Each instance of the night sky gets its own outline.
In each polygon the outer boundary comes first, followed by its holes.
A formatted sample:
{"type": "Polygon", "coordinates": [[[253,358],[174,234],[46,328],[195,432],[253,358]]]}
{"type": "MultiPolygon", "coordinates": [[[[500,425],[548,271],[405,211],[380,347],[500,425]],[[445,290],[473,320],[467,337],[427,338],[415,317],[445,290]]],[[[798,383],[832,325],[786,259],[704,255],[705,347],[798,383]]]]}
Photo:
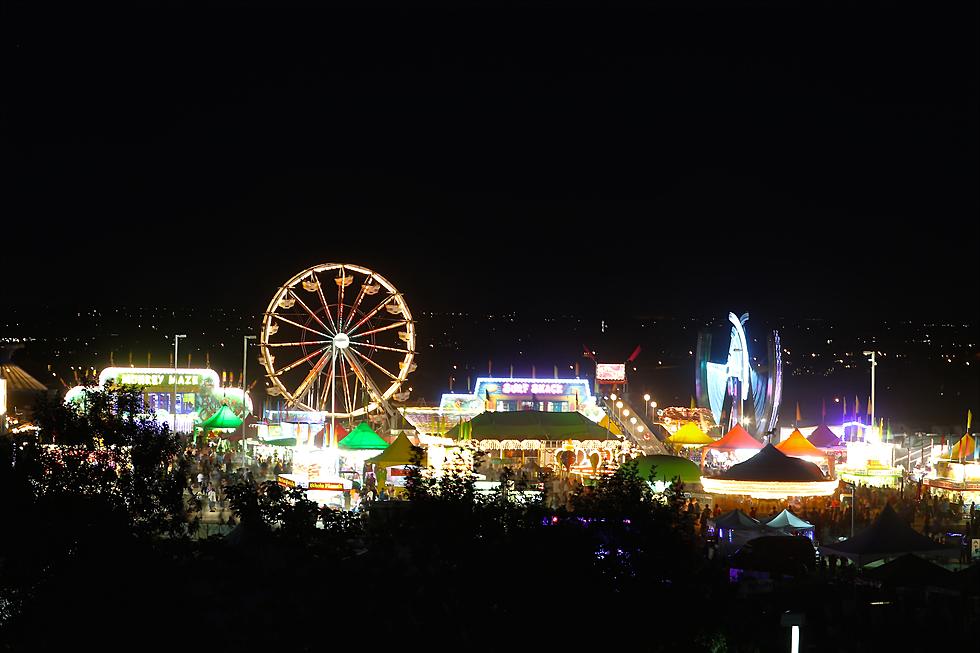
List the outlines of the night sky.
{"type": "Polygon", "coordinates": [[[335,260],[363,263],[390,277],[418,310],[537,310],[588,313],[603,302],[632,307],[655,295],[660,311],[761,310],[799,316],[847,311],[858,316],[953,316],[978,321],[978,88],[976,12],[959,16],[768,8],[612,12],[522,13],[519,19],[477,12],[335,13],[301,10],[266,21],[260,14],[148,12],[53,22],[8,9],[4,30],[3,148],[8,170],[3,224],[6,296],[13,305],[72,304],[234,305],[261,311],[277,285],[307,265],[335,260]]]}

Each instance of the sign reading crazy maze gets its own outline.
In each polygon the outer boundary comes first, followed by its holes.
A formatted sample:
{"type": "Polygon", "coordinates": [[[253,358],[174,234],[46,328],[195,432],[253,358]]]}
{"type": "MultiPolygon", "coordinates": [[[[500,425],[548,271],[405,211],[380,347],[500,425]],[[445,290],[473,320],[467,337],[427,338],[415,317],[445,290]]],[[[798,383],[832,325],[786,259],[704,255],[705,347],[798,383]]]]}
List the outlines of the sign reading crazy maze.
{"type": "Polygon", "coordinates": [[[120,368],[116,367],[103,370],[100,375],[100,385],[104,385],[108,381],[122,385],[134,385],[146,387],[148,390],[172,388],[176,384],[179,390],[189,387],[198,388],[208,380],[213,387],[218,387],[220,383],[217,373],[210,369],[178,369],[171,371],[159,368],[120,368]]]}

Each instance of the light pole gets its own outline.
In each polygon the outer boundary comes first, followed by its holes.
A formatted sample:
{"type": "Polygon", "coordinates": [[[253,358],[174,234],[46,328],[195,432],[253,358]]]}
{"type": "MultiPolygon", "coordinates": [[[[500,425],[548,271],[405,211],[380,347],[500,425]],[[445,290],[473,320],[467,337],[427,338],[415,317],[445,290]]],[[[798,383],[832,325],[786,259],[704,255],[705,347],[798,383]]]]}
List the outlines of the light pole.
{"type": "MultiPolygon", "coordinates": [[[[864,351],[863,354],[872,356],[868,360],[871,364],[871,397],[870,408],[871,414],[870,427],[873,434],[875,426],[875,368],[877,364],[875,359],[876,355],[876,351],[864,351]]],[[[881,434],[879,432],[879,440],[881,434]]]]}
{"type": "Polygon", "coordinates": [[[249,413],[246,402],[247,390],[247,352],[248,340],[252,340],[256,339],[256,335],[243,335],[243,366],[242,375],[243,395],[242,397],[243,409],[241,441],[242,443],[243,457],[246,450],[245,433],[245,416],[249,413]]]}
{"type": "Polygon", "coordinates": [[[184,334],[175,334],[174,339],[174,366],[173,389],[173,397],[171,405],[171,410],[173,417],[173,429],[176,434],[177,407],[176,405],[177,393],[177,385],[178,347],[179,339],[188,337],[184,334]]]}
{"type": "Polygon", "coordinates": [[[652,423],[656,423],[656,419],[657,415],[656,410],[658,405],[656,401],[653,401],[649,403],[652,410],[652,423]]]}
{"type": "Polygon", "coordinates": [[[648,410],[651,397],[650,397],[649,393],[645,393],[643,396],[645,409],[645,415],[648,420],[649,418],[649,410],[648,410]]]}

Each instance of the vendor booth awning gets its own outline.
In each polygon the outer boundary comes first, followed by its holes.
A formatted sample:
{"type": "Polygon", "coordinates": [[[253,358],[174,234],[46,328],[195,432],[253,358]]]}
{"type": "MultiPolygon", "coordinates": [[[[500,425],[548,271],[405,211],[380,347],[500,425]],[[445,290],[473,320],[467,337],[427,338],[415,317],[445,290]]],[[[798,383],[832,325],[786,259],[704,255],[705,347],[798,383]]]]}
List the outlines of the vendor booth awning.
{"type": "Polygon", "coordinates": [[[698,466],[690,460],[676,456],[666,455],[645,455],[634,459],[640,478],[650,481],[651,471],[655,474],[653,480],[669,482],[678,476],[683,484],[695,484],[700,483],[700,471],[698,466]]]}
{"type": "Polygon", "coordinates": [[[389,443],[387,442],[371,429],[367,422],[362,422],[340,441],[337,446],[341,449],[354,450],[384,450],[389,447],[389,443]]]}
{"type": "Polygon", "coordinates": [[[821,554],[825,556],[831,554],[849,558],[861,565],[883,558],[908,553],[916,553],[922,555],[956,555],[956,548],[942,545],[916,531],[899,517],[889,503],[871,525],[853,537],[842,542],[821,546],[821,554]]]}
{"type": "Polygon", "coordinates": [[[811,445],[823,450],[842,450],[847,448],[840,437],[833,433],[829,427],[825,424],[821,424],[811,433],[808,439],[811,445]]]}
{"type": "Polygon", "coordinates": [[[608,430],[617,436],[623,436],[622,432],[619,427],[615,423],[611,421],[608,415],[604,415],[602,419],[597,424],[602,428],[608,430]]]}
{"type": "Polygon", "coordinates": [[[743,511],[738,509],[725,513],[714,519],[715,527],[731,530],[754,530],[752,531],[766,530],[766,525],[744,513],[743,511]]]}
{"type": "Polygon", "coordinates": [[[813,529],[814,525],[798,517],[787,509],[785,509],[777,515],[765,524],[771,528],[778,529],[813,529]]]}
{"type": "Polygon", "coordinates": [[[570,440],[619,440],[616,435],[577,412],[519,411],[513,412],[485,412],[475,416],[472,420],[456,425],[446,433],[446,437],[456,440],[468,439],[479,440],[570,440]]]}
{"type": "Polygon", "coordinates": [[[969,434],[965,434],[952,448],[950,456],[952,460],[967,460],[973,457],[976,446],[975,438],[969,434]]]}
{"type": "Polygon", "coordinates": [[[937,588],[952,590],[959,588],[959,580],[955,573],[916,555],[910,553],[899,557],[874,569],[867,570],[864,575],[868,578],[892,587],[937,588]]]}
{"type": "Polygon", "coordinates": [[[225,404],[213,415],[205,421],[197,425],[200,429],[206,430],[227,429],[236,429],[242,426],[243,421],[225,404]]]}
{"type": "Polygon", "coordinates": [[[368,464],[373,464],[380,468],[403,465],[413,464],[417,464],[417,460],[421,454],[421,464],[426,465],[426,457],[424,452],[421,448],[414,446],[405,434],[401,433],[396,438],[382,453],[365,461],[368,464]]]}
{"type": "Polygon", "coordinates": [[[752,436],[740,425],[736,425],[720,439],[706,446],[705,449],[709,449],[725,451],[746,450],[761,450],[764,445],[752,436]]]}
{"type": "Polygon", "coordinates": [[[685,424],[676,432],[666,439],[672,444],[684,446],[702,446],[711,444],[715,442],[711,437],[706,434],[692,422],[685,424]]]}
{"type": "Polygon", "coordinates": [[[827,455],[815,446],[803,436],[799,430],[795,429],[787,439],[776,445],[776,449],[788,456],[799,457],[813,457],[822,458],[827,455]]]}

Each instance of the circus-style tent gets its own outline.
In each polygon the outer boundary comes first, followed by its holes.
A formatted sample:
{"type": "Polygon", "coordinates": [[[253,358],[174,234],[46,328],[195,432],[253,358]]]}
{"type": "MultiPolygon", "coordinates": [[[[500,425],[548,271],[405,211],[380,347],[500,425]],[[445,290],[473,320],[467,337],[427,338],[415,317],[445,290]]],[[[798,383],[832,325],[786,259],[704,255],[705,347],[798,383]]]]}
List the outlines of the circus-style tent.
{"type": "Polygon", "coordinates": [[[785,440],[776,445],[776,449],[789,456],[798,457],[806,457],[823,458],[827,455],[811,443],[798,429],[794,429],[790,436],[785,440]]]}
{"type": "Polygon", "coordinates": [[[711,444],[715,441],[692,422],[685,424],[674,434],[667,438],[667,441],[673,444],[688,447],[698,447],[711,444]]]}
{"type": "Polygon", "coordinates": [[[764,445],[752,436],[740,425],[736,425],[720,439],[706,446],[705,449],[724,451],[747,450],[761,450],[764,445]]]}
{"type": "Polygon", "coordinates": [[[821,546],[821,554],[825,556],[831,554],[849,558],[860,566],[883,558],[909,553],[931,556],[948,556],[956,554],[957,548],[943,545],[916,531],[899,517],[889,503],[871,525],[853,537],[838,543],[821,546]]]}
{"type": "Polygon", "coordinates": [[[812,445],[824,451],[833,450],[844,450],[846,447],[840,437],[833,433],[829,427],[825,424],[821,424],[811,433],[808,439],[812,445]]]}
{"type": "Polygon", "coordinates": [[[736,509],[723,514],[714,519],[716,527],[731,530],[746,530],[761,531],[765,530],[765,525],[741,511],[740,509],[736,509]]]}
{"type": "Polygon", "coordinates": [[[702,485],[707,493],[737,495],[778,499],[793,496],[830,496],[838,486],[837,481],[827,479],[818,466],[810,462],[784,454],[771,444],[767,444],[763,449],[746,461],[735,465],[715,477],[702,477],[702,485]]]}

